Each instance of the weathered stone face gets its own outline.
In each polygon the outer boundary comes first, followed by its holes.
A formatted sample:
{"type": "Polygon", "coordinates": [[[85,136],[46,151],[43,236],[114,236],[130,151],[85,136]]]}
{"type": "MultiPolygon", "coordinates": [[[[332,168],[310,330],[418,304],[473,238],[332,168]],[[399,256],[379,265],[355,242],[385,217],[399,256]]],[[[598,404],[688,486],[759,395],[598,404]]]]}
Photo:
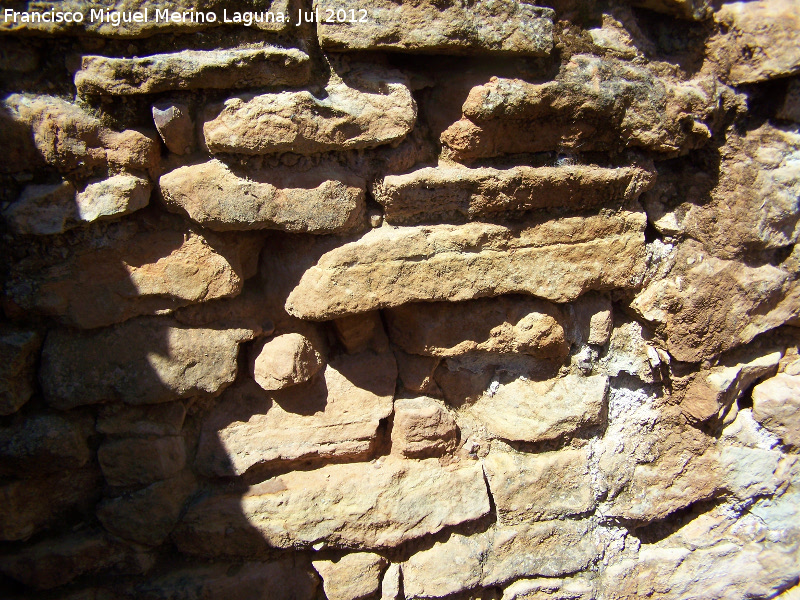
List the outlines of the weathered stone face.
{"type": "Polygon", "coordinates": [[[285,49],[267,46],[262,48],[249,48],[203,51],[185,51],[130,59],[99,56],[83,56],[81,70],[75,74],[75,86],[81,94],[121,95],[155,93],[170,90],[202,88],[239,88],[269,86],[297,86],[307,82],[310,76],[309,55],[297,49],[285,49]]]}
{"type": "Polygon", "coordinates": [[[381,420],[390,415],[397,371],[392,354],[363,353],[359,355],[346,355],[333,360],[311,380],[274,392],[266,393],[252,381],[232,388],[225,393],[204,424],[199,443],[196,466],[202,473],[220,476],[241,475],[255,465],[276,465],[284,460],[365,457],[375,441],[381,420]]]}
{"type": "Polygon", "coordinates": [[[800,105],[799,0],[557,0],[158,0],[8,0],[0,13],[0,495],[0,596],[49,600],[717,600],[794,597],[800,577],[800,105]],[[63,11],[76,11],[82,22],[65,23],[63,11]]]}
{"type": "Polygon", "coordinates": [[[92,332],[80,333],[67,330],[53,330],[45,340],[40,379],[46,401],[53,406],[62,409],[117,400],[134,405],[159,403],[200,394],[214,394],[230,384],[236,376],[239,343],[252,337],[252,331],[239,329],[221,330],[183,327],[172,321],[155,317],[138,319],[113,327],[92,332]]]}
{"type": "Polygon", "coordinates": [[[334,164],[305,171],[284,168],[236,173],[218,159],[205,163],[182,167],[162,176],[159,183],[162,194],[168,207],[188,214],[191,219],[211,229],[222,231],[265,228],[299,232],[322,233],[353,233],[365,230],[365,180],[334,164]]]}
{"type": "Polygon", "coordinates": [[[655,227],[666,235],[688,236],[702,243],[706,250],[720,258],[731,259],[756,249],[769,250],[786,247],[796,243],[800,234],[800,135],[790,130],[764,125],[741,136],[731,133],[720,150],[721,158],[718,178],[687,164],[677,170],[665,169],[659,173],[657,187],[643,197],[643,203],[655,227]]]}
{"type": "Polygon", "coordinates": [[[562,167],[516,167],[509,169],[448,167],[424,168],[408,174],[387,176],[372,189],[376,199],[384,206],[386,222],[395,225],[407,225],[436,222],[461,222],[505,217],[508,212],[522,212],[534,209],[586,208],[606,206],[613,207],[636,198],[653,184],[654,178],[649,171],[636,167],[609,169],[595,167],[566,166],[562,167]]]}
{"type": "Polygon", "coordinates": [[[709,77],[683,82],[660,76],[656,72],[624,62],[587,55],[575,55],[556,80],[542,84],[531,84],[521,80],[494,78],[487,84],[473,88],[462,108],[463,118],[442,133],[442,141],[458,159],[466,160],[510,154],[549,151],[599,151],[615,153],[627,148],[636,147],[673,156],[704,145],[711,136],[711,128],[725,97],[732,97],[732,92],[709,77]]]}
{"type": "Polygon", "coordinates": [[[414,301],[457,300],[522,292],[559,302],[573,300],[586,290],[634,286],[643,266],[643,221],[641,213],[624,212],[613,216],[572,217],[515,227],[479,224],[406,228],[379,228],[322,256],[316,265],[308,269],[287,300],[286,308],[289,313],[300,318],[320,320],[414,301]],[[606,263],[605,256],[615,259],[606,263]]]}
{"type": "Polygon", "coordinates": [[[234,296],[240,292],[244,279],[251,274],[253,259],[257,258],[258,240],[245,238],[233,239],[216,236],[212,233],[200,234],[172,225],[162,229],[142,219],[138,222],[125,222],[113,225],[111,230],[92,230],[87,235],[90,245],[42,256],[32,255],[11,266],[11,277],[4,288],[7,301],[19,311],[25,310],[57,318],[65,324],[85,328],[106,326],[138,316],[167,311],[198,302],[234,296]]]}
{"type": "Polygon", "coordinates": [[[325,88],[325,97],[321,99],[306,91],[244,96],[229,99],[223,105],[207,107],[203,128],[206,146],[213,153],[229,153],[255,155],[290,151],[299,154],[309,154],[333,150],[364,149],[401,141],[411,130],[416,120],[416,104],[401,74],[391,71],[357,69],[340,79],[334,80],[325,88]]]}
{"type": "Polygon", "coordinates": [[[557,439],[585,427],[599,425],[608,389],[608,378],[600,375],[584,377],[570,375],[565,378],[538,382],[519,379],[483,394],[469,410],[486,426],[490,433],[502,439],[533,442],[557,439]]]}
{"type": "Polygon", "coordinates": [[[462,54],[497,53],[542,56],[549,54],[553,46],[553,25],[554,13],[551,9],[537,7],[527,3],[502,0],[495,2],[480,0],[469,5],[459,1],[401,1],[381,0],[377,3],[360,0],[336,0],[332,3],[314,2],[314,6],[322,12],[322,19],[316,27],[322,48],[333,50],[380,50],[427,53],[462,54]],[[340,10],[353,11],[361,19],[357,23],[333,24],[326,18],[328,8],[335,14],[340,10]]]}
{"type": "Polygon", "coordinates": [[[800,69],[800,52],[798,48],[800,25],[796,2],[792,0],[760,1],[754,2],[741,2],[725,3],[714,15],[715,21],[721,25],[721,33],[709,41],[708,53],[717,64],[722,76],[735,86],[762,81],[795,73],[800,69]]]}
{"type": "Polygon", "coordinates": [[[444,527],[478,519],[490,510],[480,465],[472,461],[442,467],[437,459],[411,460],[388,458],[382,462],[330,465],[311,471],[289,473],[267,481],[252,489],[243,497],[226,495],[206,498],[189,509],[173,537],[181,550],[203,555],[238,554],[247,548],[236,540],[251,538],[255,530],[261,545],[286,548],[316,544],[360,548],[394,547],[408,540],[439,531],[444,527]],[[317,510],[321,503],[327,507],[323,514],[317,510]]]}

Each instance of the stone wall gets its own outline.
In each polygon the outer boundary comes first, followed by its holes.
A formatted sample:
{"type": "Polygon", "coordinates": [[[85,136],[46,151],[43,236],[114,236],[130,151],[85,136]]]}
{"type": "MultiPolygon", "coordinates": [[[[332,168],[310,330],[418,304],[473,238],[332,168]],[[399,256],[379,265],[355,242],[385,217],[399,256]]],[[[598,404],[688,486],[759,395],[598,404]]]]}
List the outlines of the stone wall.
{"type": "Polygon", "coordinates": [[[800,89],[800,3],[794,0],[707,3],[703,0],[550,0],[537,6],[508,0],[161,0],[4,2],[13,15],[0,25],[0,108],[3,312],[0,324],[0,593],[4,598],[92,600],[482,599],[523,600],[797,598],[800,569],[800,89]],[[82,10],[82,23],[25,23],[25,11],[82,10]],[[155,21],[156,11],[190,11],[195,5],[219,21],[155,21]],[[96,8],[149,12],[148,20],[90,21],[96,8]],[[294,23],[315,9],[357,21],[294,23]],[[264,11],[290,17],[287,23],[263,21],[264,11]]]}

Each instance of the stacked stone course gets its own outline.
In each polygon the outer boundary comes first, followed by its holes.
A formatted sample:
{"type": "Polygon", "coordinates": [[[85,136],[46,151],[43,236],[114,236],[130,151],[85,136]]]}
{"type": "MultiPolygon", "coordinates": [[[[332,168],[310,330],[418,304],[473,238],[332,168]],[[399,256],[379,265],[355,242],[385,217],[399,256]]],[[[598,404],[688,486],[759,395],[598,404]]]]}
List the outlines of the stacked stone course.
{"type": "MultiPolygon", "coordinates": [[[[288,14],[289,23],[109,22],[0,24],[1,255],[0,380],[0,597],[51,600],[581,600],[795,598],[800,587],[800,27],[799,0],[710,3],[703,0],[333,0],[207,1],[202,11],[272,11],[288,14]],[[301,13],[368,14],[364,22],[295,22],[301,13]]],[[[191,11],[187,0],[115,0],[103,9],[191,11]]],[[[15,10],[90,11],[97,2],[10,2],[15,10]]]]}

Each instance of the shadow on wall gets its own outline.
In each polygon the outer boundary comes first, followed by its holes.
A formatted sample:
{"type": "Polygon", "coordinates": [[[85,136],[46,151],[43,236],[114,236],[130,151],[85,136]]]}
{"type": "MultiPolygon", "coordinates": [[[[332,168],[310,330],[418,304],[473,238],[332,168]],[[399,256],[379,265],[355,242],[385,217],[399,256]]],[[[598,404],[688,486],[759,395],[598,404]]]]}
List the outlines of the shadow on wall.
{"type": "MultiPolygon", "coordinates": [[[[152,185],[143,188],[134,180],[148,180],[143,171],[103,163],[89,172],[78,172],[53,161],[40,146],[54,140],[60,157],[73,151],[68,144],[75,130],[59,130],[58,114],[48,132],[56,136],[43,141],[41,123],[30,125],[4,106],[0,109],[1,139],[9,154],[2,166],[2,178],[34,169],[32,179],[19,178],[19,197],[3,210],[3,225],[11,232],[5,247],[2,333],[28,330],[43,340],[37,383],[0,417],[0,448],[4,459],[0,474],[0,494],[6,508],[0,522],[0,585],[14,598],[59,587],[97,597],[176,598],[313,598],[319,580],[306,557],[270,551],[257,530],[248,524],[238,497],[218,519],[235,521],[238,533],[253,540],[220,563],[182,554],[169,539],[188,502],[217,490],[238,490],[233,479],[197,477],[192,469],[202,416],[214,405],[213,396],[239,378],[248,379],[243,343],[272,331],[264,312],[237,316],[236,305],[250,308],[264,283],[254,276],[262,237],[250,234],[220,235],[200,228],[150,202],[152,185]],[[192,304],[183,316],[155,315],[192,304]],[[209,302],[204,324],[197,307],[209,302]],[[95,210],[94,219],[86,219],[87,207],[95,210]]],[[[324,395],[302,409],[309,414],[325,406],[324,395]]],[[[216,470],[234,473],[230,461],[216,470]]]]}

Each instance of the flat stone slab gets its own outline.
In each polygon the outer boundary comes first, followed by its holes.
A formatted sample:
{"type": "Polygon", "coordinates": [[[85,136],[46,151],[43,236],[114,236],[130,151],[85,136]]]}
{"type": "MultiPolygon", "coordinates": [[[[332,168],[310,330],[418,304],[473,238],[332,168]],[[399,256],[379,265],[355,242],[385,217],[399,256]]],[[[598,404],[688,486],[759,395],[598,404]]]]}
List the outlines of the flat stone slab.
{"type": "Polygon", "coordinates": [[[159,185],[167,207],[188,214],[191,219],[213,230],[275,229],[294,232],[323,233],[353,233],[363,231],[366,227],[365,180],[332,162],[306,170],[287,168],[236,171],[221,161],[215,159],[208,162],[181,167],[161,176],[159,185]]]}
{"type": "Polygon", "coordinates": [[[542,56],[549,55],[553,47],[553,21],[556,15],[552,9],[535,6],[529,3],[509,0],[479,0],[467,3],[460,0],[435,1],[349,0],[334,0],[330,2],[315,1],[313,5],[321,11],[317,29],[320,45],[327,50],[371,50],[409,52],[426,52],[436,54],[473,54],[496,53],[542,56]],[[327,22],[329,8],[333,13],[335,19],[339,10],[358,19],[354,22],[327,22]]]}
{"type": "Polygon", "coordinates": [[[599,549],[593,545],[591,527],[587,521],[565,520],[554,520],[513,527],[498,526],[484,532],[467,536],[457,533],[451,534],[447,540],[436,542],[428,549],[417,552],[401,565],[405,597],[417,599],[440,598],[479,587],[490,587],[523,577],[541,576],[554,577],[576,572],[586,568],[599,554],[599,549]]]}
{"type": "Polygon", "coordinates": [[[557,302],[567,302],[592,289],[633,288],[644,267],[644,238],[645,218],[642,212],[623,212],[618,214],[560,218],[550,221],[534,221],[512,227],[479,223],[457,226],[447,225],[374,229],[357,240],[325,253],[316,264],[307,270],[286,301],[286,311],[299,318],[321,320],[417,301],[464,300],[510,293],[526,293],[557,302]]]}
{"type": "Polygon", "coordinates": [[[145,218],[111,224],[107,230],[93,229],[85,233],[83,245],[68,246],[60,252],[33,253],[12,265],[5,289],[7,305],[18,311],[29,311],[57,318],[62,323],[83,328],[107,326],[140,315],[168,311],[195,303],[239,295],[259,248],[256,240],[246,237],[226,238],[212,232],[194,233],[178,222],[155,223],[145,218]]]}
{"type": "Polygon", "coordinates": [[[211,556],[246,552],[256,544],[279,548],[293,548],[320,543],[330,546],[373,549],[398,546],[406,541],[440,531],[445,527],[477,519],[490,511],[489,500],[480,463],[470,461],[441,466],[439,459],[409,460],[390,457],[378,462],[328,465],[317,470],[287,473],[255,486],[245,495],[222,495],[206,497],[190,508],[172,536],[181,551],[211,556]]]}
{"type": "Polygon", "coordinates": [[[311,73],[309,56],[300,50],[266,46],[259,48],[238,48],[223,50],[190,50],[132,58],[119,58],[91,55],[83,56],[81,69],[75,74],[74,82],[79,94],[116,95],[126,95],[155,93],[171,90],[196,89],[219,89],[276,86],[297,87],[307,82],[311,73]]]}
{"type": "Polygon", "coordinates": [[[391,415],[397,372],[393,355],[365,352],[357,355],[343,355],[335,359],[310,381],[272,392],[265,392],[251,380],[227,390],[203,424],[195,465],[200,471],[213,476],[234,476],[244,474],[250,467],[300,459],[365,456],[374,443],[381,420],[391,415]]]}
{"type": "Polygon", "coordinates": [[[238,344],[253,337],[252,330],[233,329],[189,328],[166,318],[142,317],[113,327],[87,332],[58,329],[52,330],[45,340],[39,377],[47,404],[65,410],[78,406],[118,400],[132,405],[160,403],[191,396],[216,393],[234,381],[237,371],[238,344]]]}
{"type": "Polygon", "coordinates": [[[458,222],[505,217],[510,213],[541,209],[566,207],[580,209],[602,206],[615,206],[636,198],[643,192],[651,187],[655,179],[654,174],[640,167],[604,168],[593,166],[576,165],[553,167],[531,167],[521,166],[508,169],[451,167],[445,166],[423,168],[406,174],[386,176],[374,186],[373,193],[376,200],[384,206],[386,222],[397,225],[410,225],[424,223],[458,222]]]}
{"type": "Polygon", "coordinates": [[[396,71],[362,68],[352,70],[343,79],[336,77],[326,86],[324,98],[318,98],[308,91],[255,95],[244,95],[228,99],[221,105],[213,105],[206,108],[203,130],[207,147],[213,153],[228,153],[252,155],[286,152],[309,154],[337,150],[366,149],[401,141],[412,129],[416,121],[416,104],[402,74],[396,71]]]}
{"type": "Polygon", "coordinates": [[[583,377],[571,374],[561,378],[537,382],[521,379],[499,386],[496,391],[485,393],[469,410],[486,426],[490,433],[500,438],[518,441],[537,442],[556,439],[587,426],[599,425],[609,388],[608,376],[598,375],[583,377]]]}
{"type": "Polygon", "coordinates": [[[565,449],[557,451],[532,454],[514,451],[494,441],[490,452],[483,460],[492,497],[497,507],[500,523],[507,525],[518,525],[584,513],[592,510],[595,505],[589,470],[587,449],[565,449]]]}

